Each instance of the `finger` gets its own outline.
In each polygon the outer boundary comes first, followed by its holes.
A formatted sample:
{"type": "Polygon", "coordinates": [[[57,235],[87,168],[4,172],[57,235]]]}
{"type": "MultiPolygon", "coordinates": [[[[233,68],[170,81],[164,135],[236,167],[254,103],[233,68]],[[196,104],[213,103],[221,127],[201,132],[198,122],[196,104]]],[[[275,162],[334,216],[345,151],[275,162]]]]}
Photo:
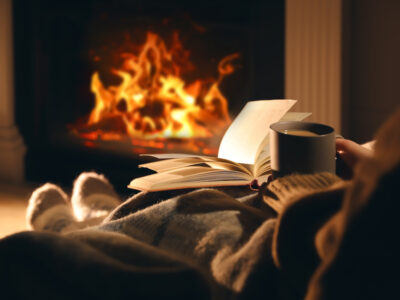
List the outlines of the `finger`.
{"type": "Polygon", "coordinates": [[[350,140],[342,139],[336,139],[336,149],[338,153],[340,156],[349,167],[353,168],[358,161],[367,157],[369,157],[373,154],[370,150],[366,149],[360,145],[350,140]]]}

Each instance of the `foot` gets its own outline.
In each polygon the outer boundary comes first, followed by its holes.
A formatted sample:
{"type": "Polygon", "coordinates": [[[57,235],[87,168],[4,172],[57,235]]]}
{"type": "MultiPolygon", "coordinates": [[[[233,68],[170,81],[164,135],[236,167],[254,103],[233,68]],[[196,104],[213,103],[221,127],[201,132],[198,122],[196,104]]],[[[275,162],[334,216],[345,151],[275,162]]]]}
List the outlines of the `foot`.
{"type": "Polygon", "coordinates": [[[76,222],[70,205],[68,201],[68,197],[60,187],[50,183],[47,183],[40,187],[33,192],[30,198],[26,213],[26,217],[28,228],[35,230],[46,230],[56,232],[61,232],[67,227],[76,222]]]}
{"type": "Polygon", "coordinates": [[[75,217],[80,221],[84,221],[89,219],[106,217],[109,213],[121,203],[120,199],[107,179],[102,175],[92,172],[84,172],[75,180],[73,190],[71,201],[75,217]]]}

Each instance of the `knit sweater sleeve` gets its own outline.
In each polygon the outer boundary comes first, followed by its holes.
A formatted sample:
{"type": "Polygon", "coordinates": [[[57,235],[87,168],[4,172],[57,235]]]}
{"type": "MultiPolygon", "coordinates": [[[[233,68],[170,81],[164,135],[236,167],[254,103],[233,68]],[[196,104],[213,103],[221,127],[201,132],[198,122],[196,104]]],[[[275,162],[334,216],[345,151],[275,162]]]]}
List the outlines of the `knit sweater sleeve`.
{"type": "Polygon", "coordinates": [[[343,181],[332,173],[325,172],[323,173],[310,174],[304,175],[296,174],[279,178],[269,183],[263,191],[263,200],[278,213],[282,212],[284,207],[290,203],[310,194],[319,192],[343,181]]]}
{"type": "Polygon", "coordinates": [[[294,288],[298,295],[304,295],[306,286],[308,281],[318,264],[320,259],[315,247],[315,236],[319,228],[334,214],[340,209],[344,191],[348,183],[342,180],[333,174],[327,173],[320,173],[316,174],[301,175],[297,174],[284,177],[275,180],[265,187],[262,200],[278,212],[278,216],[275,228],[272,249],[273,257],[274,261],[290,290],[294,288]]]}

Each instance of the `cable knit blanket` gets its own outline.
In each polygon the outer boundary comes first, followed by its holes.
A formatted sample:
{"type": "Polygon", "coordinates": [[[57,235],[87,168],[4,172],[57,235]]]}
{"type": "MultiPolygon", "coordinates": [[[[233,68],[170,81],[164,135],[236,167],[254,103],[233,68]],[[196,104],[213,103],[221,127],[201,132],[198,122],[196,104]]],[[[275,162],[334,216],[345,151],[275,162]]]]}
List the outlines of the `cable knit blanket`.
{"type": "Polygon", "coordinates": [[[263,211],[241,202],[257,201],[257,195],[248,191],[234,191],[229,194],[217,190],[205,189],[170,197],[171,193],[140,194],[122,204],[100,225],[67,233],[62,235],[46,232],[28,232],[15,235],[0,241],[0,257],[2,268],[0,282],[8,282],[6,288],[20,298],[31,297],[36,294],[44,299],[53,297],[71,299],[77,294],[90,298],[105,299],[125,298],[152,299],[228,299],[241,295],[252,296],[260,293],[266,282],[270,282],[272,294],[275,286],[276,271],[271,257],[271,244],[275,221],[273,211],[268,209],[263,211]],[[24,288],[20,288],[21,282],[25,283],[24,288]],[[243,196],[237,198],[231,197],[235,195],[243,196]]]}
{"type": "MultiPolygon", "coordinates": [[[[70,231],[61,235],[48,232],[26,232],[9,237],[0,242],[0,258],[2,266],[0,282],[7,282],[6,290],[19,299],[39,295],[45,298],[72,298],[77,294],[97,299],[130,297],[143,299],[228,299],[241,298],[250,299],[265,298],[266,289],[269,299],[278,299],[279,275],[272,256],[272,241],[275,229],[276,212],[267,205],[261,194],[245,188],[227,188],[218,190],[206,189],[187,192],[141,193],[121,204],[101,224],[83,229],[70,231]],[[22,281],[25,288],[19,289],[22,281]]],[[[334,175],[322,174],[315,177],[311,184],[315,188],[327,186],[338,180],[334,175]]]]}

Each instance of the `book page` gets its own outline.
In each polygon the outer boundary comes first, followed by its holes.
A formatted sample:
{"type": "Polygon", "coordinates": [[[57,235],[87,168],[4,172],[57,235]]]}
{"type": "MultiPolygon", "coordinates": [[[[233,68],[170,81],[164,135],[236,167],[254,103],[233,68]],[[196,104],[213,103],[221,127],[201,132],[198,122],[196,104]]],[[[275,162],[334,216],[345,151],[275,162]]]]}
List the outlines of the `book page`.
{"type": "Polygon", "coordinates": [[[238,171],[233,171],[217,169],[212,169],[208,167],[189,167],[169,172],[158,173],[134,179],[128,186],[130,188],[146,191],[164,190],[171,189],[177,189],[193,187],[206,187],[232,185],[241,185],[248,184],[252,179],[251,175],[238,171]]]}
{"type": "Polygon", "coordinates": [[[230,126],[223,137],[219,149],[218,157],[230,160],[238,163],[253,164],[255,163],[260,146],[269,131],[270,124],[274,123],[280,120],[284,115],[297,101],[295,100],[260,100],[258,101],[252,101],[248,102],[230,126]]]}
{"type": "Polygon", "coordinates": [[[203,159],[199,157],[188,157],[184,158],[178,158],[168,159],[152,162],[139,165],[140,168],[147,168],[157,172],[162,172],[178,168],[195,165],[202,164],[206,161],[209,161],[203,159]]]}
{"type": "Polygon", "coordinates": [[[249,176],[253,176],[252,170],[252,166],[243,164],[236,164],[229,162],[229,163],[221,161],[216,161],[212,162],[206,162],[205,164],[209,166],[213,169],[220,169],[225,170],[242,172],[248,174],[249,176]]]}
{"type": "Polygon", "coordinates": [[[189,166],[200,165],[208,164],[210,167],[214,167],[208,163],[216,163],[216,168],[220,168],[219,164],[224,168],[228,168],[228,164],[233,168],[241,168],[244,172],[248,172],[248,168],[237,163],[224,159],[220,159],[216,157],[204,156],[189,156],[187,157],[166,159],[158,161],[142,164],[138,166],[141,168],[147,168],[157,172],[163,172],[175,169],[177,169],[189,166]]]}
{"type": "Polygon", "coordinates": [[[311,112],[288,112],[278,121],[302,121],[304,120],[312,114],[311,112]]]}
{"type": "Polygon", "coordinates": [[[214,158],[211,156],[199,155],[195,154],[179,153],[161,153],[159,154],[142,154],[139,156],[145,156],[154,157],[160,159],[167,159],[184,158],[192,157],[201,158],[214,158]]]}

